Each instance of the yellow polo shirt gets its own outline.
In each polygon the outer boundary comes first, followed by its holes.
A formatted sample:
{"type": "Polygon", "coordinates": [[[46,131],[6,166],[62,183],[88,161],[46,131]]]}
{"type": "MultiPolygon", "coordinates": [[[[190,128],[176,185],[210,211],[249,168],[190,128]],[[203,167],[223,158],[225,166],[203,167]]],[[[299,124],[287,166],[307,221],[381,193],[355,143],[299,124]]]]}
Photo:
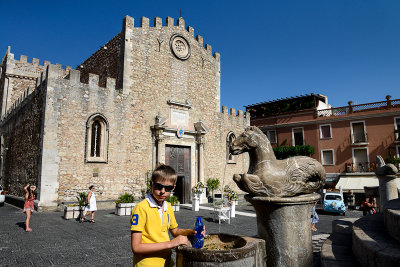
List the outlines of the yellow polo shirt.
{"type": "MultiPolygon", "coordinates": [[[[162,210],[162,223],[158,207],[150,201],[152,197],[151,195],[149,201],[146,199],[136,205],[132,211],[131,218],[131,231],[135,231],[142,232],[142,243],[154,243],[165,242],[170,240],[168,233],[169,229],[173,229],[178,227],[171,204],[165,201],[162,210]]],[[[162,253],[162,252],[151,254],[142,255],[136,254],[134,256],[133,266],[139,267],[156,266],[164,266],[169,263],[165,262],[171,256],[171,250],[167,253],[162,253]]]]}

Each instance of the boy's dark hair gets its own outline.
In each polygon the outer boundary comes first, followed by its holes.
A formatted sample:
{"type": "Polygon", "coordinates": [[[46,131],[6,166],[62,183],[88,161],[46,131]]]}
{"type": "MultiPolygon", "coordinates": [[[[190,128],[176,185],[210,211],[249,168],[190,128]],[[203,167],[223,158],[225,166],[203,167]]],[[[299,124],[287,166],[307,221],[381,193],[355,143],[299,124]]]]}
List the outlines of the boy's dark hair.
{"type": "Polygon", "coordinates": [[[169,166],[164,164],[159,164],[154,170],[151,177],[151,181],[154,182],[158,181],[161,182],[166,181],[170,181],[174,183],[172,184],[175,184],[177,179],[177,175],[175,171],[172,167],[169,166]]]}
{"type": "Polygon", "coordinates": [[[90,191],[94,186],[95,185],[91,185],[89,188],[90,191]]]}

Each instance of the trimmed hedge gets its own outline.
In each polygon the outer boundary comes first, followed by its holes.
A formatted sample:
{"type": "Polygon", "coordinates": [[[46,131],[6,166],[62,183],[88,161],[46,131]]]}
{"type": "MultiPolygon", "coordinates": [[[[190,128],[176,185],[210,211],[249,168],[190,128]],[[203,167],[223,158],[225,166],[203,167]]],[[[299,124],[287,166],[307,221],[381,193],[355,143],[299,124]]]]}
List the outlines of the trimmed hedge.
{"type": "Polygon", "coordinates": [[[273,148],[275,155],[277,159],[284,159],[295,156],[310,156],[314,154],[314,147],[310,145],[301,145],[297,146],[281,146],[274,148],[273,148]]]}

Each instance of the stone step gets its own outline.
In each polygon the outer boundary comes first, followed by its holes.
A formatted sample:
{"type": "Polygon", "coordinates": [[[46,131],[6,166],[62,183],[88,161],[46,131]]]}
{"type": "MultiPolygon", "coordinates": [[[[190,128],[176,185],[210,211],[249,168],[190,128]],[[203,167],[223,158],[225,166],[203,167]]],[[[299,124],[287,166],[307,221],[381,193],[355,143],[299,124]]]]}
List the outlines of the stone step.
{"type": "Polygon", "coordinates": [[[351,227],[353,223],[358,218],[343,218],[332,222],[332,226],[333,232],[330,236],[324,243],[321,250],[321,267],[342,267],[359,266],[355,258],[352,254],[352,250],[351,243],[352,238],[351,227]]]}
{"type": "Polygon", "coordinates": [[[396,240],[386,233],[384,225],[384,216],[382,213],[378,213],[364,217],[356,221],[353,226],[352,245],[353,253],[359,263],[363,266],[385,267],[388,266],[400,266],[400,243],[396,240]]]}
{"type": "Polygon", "coordinates": [[[343,231],[346,232],[351,233],[352,229],[352,226],[356,220],[360,219],[358,218],[342,218],[344,219],[339,219],[332,221],[332,233],[341,232],[343,233],[343,231]]]}
{"type": "Polygon", "coordinates": [[[386,203],[386,208],[384,212],[384,220],[385,228],[387,233],[394,238],[399,242],[400,242],[400,199],[394,199],[386,203]]]}

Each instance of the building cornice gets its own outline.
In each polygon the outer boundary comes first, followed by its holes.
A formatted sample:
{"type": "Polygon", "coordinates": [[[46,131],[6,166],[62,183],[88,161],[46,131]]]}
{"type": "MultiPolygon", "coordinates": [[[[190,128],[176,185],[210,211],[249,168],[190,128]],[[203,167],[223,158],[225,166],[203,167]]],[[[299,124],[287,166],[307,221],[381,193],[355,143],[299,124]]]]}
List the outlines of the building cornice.
{"type": "Polygon", "coordinates": [[[317,124],[328,123],[344,121],[350,121],[366,119],[383,117],[396,116],[400,115],[400,110],[397,110],[399,111],[395,111],[382,113],[369,114],[354,116],[339,117],[333,118],[321,119],[319,118],[314,120],[286,123],[274,124],[265,126],[261,126],[258,128],[267,130],[268,129],[272,129],[290,127],[300,126],[307,125],[313,125],[317,124]]]}

